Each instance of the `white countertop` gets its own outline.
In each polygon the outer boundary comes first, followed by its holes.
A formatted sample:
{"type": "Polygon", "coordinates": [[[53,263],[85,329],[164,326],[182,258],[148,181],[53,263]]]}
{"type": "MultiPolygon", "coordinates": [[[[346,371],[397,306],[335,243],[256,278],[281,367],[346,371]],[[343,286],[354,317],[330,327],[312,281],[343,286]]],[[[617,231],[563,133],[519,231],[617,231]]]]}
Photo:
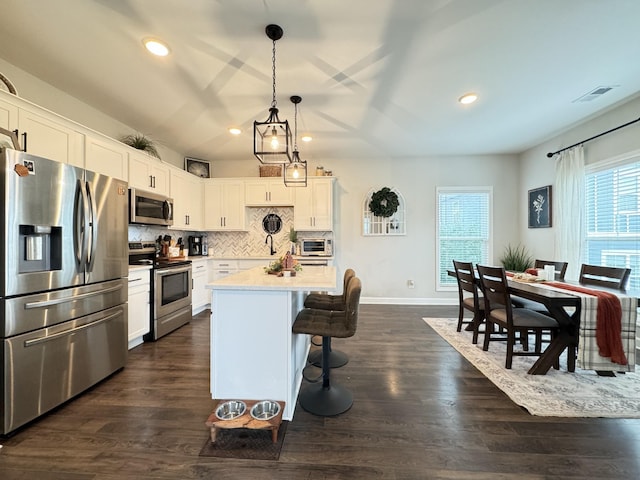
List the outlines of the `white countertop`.
{"type": "Polygon", "coordinates": [[[255,290],[300,291],[310,291],[314,290],[325,291],[335,291],[337,287],[336,268],[332,266],[305,266],[301,271],[297,272],[295,277],[281,277],[265,273],[264,267],[255,267],[208,283],[206,287],[215,290],[244,290],[248,291],[255,290]]]}

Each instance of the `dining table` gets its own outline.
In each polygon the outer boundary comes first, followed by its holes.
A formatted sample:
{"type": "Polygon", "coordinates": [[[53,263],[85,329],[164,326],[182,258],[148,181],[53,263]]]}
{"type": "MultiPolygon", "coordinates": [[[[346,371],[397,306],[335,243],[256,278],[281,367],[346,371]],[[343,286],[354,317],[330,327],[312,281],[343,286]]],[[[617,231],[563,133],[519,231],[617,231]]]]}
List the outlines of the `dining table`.
{"type": "MultiPolygon", "coordinates": [[[[544,305],[554,319],[558,322],[559,331],[529,370],[528,374],[539,375],[546,374],[558,360],[565,350],[567,351],[567,369],[570,373],[575,371],[577,354],[580,336],[580,322],[582,306],[582,299],[580,295],[574,292],[560,288],[549,288],[545,282],[527,282],[514,279],[512,275],[507,275],[508,288],[511,295],[527,299],[544,305]]],[[[608,292],[632,297],[636,299],[640,298],[640,292],[623,291],[588,285],[583,285],[578,282],[565,280],[561,282],[550,282],[549,285],[562,283],[568,285],[582,286],[589,289],[608,292]]],[[[455,277],[455,270],[449,270],[448,275],[455,277]]]]}

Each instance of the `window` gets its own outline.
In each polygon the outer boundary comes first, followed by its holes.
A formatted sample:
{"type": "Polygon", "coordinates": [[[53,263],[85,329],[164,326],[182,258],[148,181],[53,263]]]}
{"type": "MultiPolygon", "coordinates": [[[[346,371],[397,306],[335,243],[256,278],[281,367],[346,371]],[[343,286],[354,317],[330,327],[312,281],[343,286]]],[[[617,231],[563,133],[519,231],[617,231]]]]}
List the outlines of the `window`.
{"type": "Polygon", "coordinates": [[[585,180],[586,208],[586,220],[585,263],[615,267],[632,268],[629,289],[640,289],[640,153],[637,152],[631,156],[613,161],[600,163],[587,168],[585,180]]]}
{"type": "Polygon", "coordinates": [[[491,187],[472,187],[450,188],[445,187],[437,189],[437,244],[438,272],[437,287],[457,287],[456,279],[448,275],[447,271],[453,268],[453,260],[490,264],[491,240],[491,215],[492,191],[491,187]]]}

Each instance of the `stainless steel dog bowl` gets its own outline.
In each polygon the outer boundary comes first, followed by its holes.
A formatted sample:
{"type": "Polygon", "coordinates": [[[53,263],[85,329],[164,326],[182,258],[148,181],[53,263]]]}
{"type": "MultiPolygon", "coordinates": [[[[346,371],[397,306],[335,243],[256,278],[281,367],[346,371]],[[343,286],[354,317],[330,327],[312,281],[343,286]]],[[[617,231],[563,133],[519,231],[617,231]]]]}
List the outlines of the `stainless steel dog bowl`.
{"type": "Polygon", "coordinates": [[[264,401],[257,402],[251,409],[250,413],[252,417],[258,420],[269,420],[277,416],[280,411],[280,405],[276,401],[268,400],[262,400],[264,401]]]}
{"type": "Polygon", "coordinates": [[[232,400],[223,403],[218,406],[216,410],[216,417],[221,420],[229,420],[234,419],[244,414],[246,410],[246,405],[244,402],[236,400],[232,400]]]}

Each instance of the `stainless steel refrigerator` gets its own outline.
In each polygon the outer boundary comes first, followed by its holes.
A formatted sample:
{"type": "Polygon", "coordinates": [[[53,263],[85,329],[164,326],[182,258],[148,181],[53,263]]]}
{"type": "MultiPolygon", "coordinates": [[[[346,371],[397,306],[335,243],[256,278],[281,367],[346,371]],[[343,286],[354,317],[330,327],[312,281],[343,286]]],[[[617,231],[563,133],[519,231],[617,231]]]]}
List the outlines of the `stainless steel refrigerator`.
{"type": "Polygon", "coordinates": [[[128,202],[126,182],[15,150],[0,148],[1,169],[0,188],[2,203],[0,224],[2,243],[2,272],[0,294],[2,313],[0,324],[2,369],[0,407],[0,433],[6,434],[70,399],[124,366],[127,358],[127,210],[128,202]]]}

